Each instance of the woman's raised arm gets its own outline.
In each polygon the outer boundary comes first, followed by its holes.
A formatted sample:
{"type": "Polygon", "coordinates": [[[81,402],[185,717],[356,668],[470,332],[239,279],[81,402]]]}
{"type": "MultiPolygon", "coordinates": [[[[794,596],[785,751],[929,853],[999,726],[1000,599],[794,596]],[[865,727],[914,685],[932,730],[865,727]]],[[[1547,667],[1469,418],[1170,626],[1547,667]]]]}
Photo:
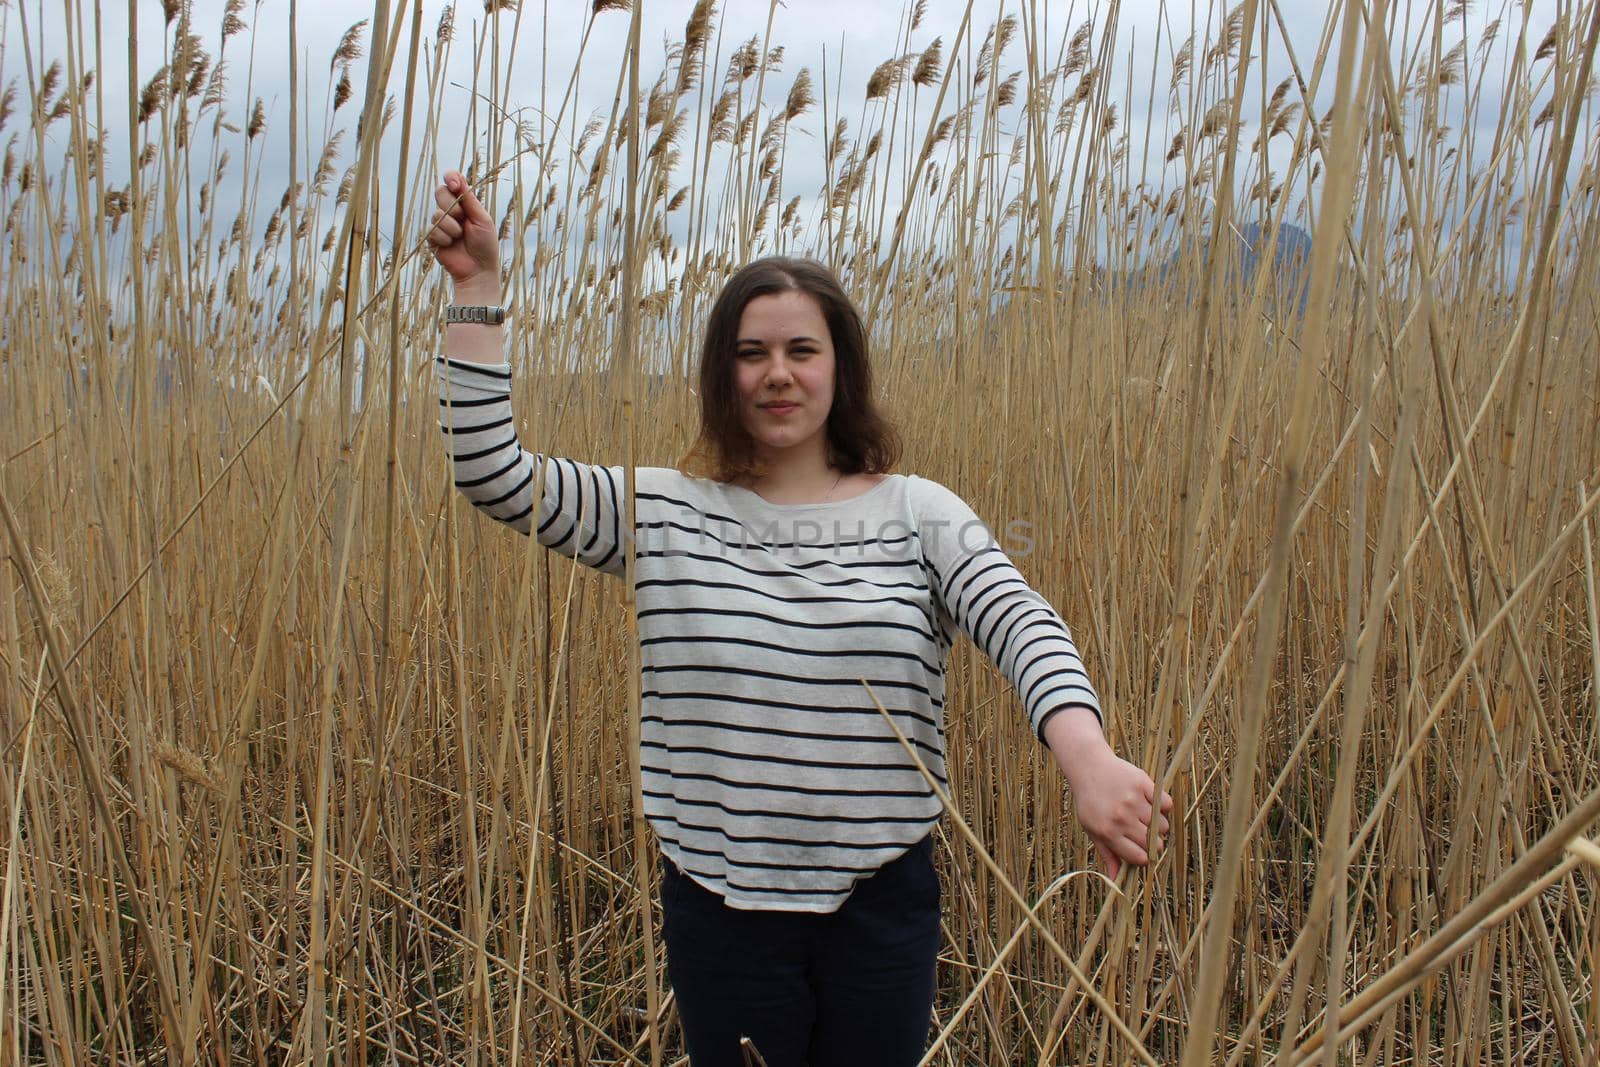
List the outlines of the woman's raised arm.
{"type": "MultiPolygon", "coordinates": [[[[454,323],[446,326],[445,355],[437,359],[440,423],[452,461],[454,484],[479,510],[525,534],[534,534],[542,544],[597,569],[620,575],[624,566],[622,470],[538,455],[523,449],[517,438],[510,400],[511,366],[504,358],[505,327],[501,325],[454,323]]],[[[456,305],[499,305],[501,296],[497,239],[492,219],[458,172],[450,171],[436,191],[437,210],[428,236],[436,257],[452,278],[456,305]]]]}
{"type": "MultiPolygon", "coordinates": [[[[459,172],[447,171],[434,193],[437,206],[428,236],[437,260],[451,277],[455,305],[499,305],[502,297],[497,234],[493,220],[459,172]]],[[[479,363],[498,363],[503,360],[504,326],[457,322],[446,327],[446,349],[454,359],[479,363]]]]}

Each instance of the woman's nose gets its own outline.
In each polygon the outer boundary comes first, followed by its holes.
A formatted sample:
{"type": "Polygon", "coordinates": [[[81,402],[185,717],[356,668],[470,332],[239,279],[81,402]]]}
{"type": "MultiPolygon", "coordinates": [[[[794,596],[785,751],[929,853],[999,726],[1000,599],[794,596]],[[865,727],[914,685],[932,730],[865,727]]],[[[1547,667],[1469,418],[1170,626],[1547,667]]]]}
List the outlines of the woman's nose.
{"type": "Polygon", "coordinates": [[[770,360],[766,377],[767,384],[771,387],[780,386],[788,383],[792,378],[792,374],[786,359],[779,354],[770,360]]]}

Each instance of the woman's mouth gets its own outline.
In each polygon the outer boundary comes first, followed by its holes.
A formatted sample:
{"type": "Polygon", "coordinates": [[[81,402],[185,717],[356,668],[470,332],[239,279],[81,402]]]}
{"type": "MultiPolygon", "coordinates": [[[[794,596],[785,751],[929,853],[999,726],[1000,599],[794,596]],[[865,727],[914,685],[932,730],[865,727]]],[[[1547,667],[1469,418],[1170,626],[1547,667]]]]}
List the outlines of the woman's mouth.
{"type": "Polygon", "coordinates": [[[790,402],[779,402],[760,405],[763,411],[776,415],[785,415],[798,409],[799,404],[790,402]]]}

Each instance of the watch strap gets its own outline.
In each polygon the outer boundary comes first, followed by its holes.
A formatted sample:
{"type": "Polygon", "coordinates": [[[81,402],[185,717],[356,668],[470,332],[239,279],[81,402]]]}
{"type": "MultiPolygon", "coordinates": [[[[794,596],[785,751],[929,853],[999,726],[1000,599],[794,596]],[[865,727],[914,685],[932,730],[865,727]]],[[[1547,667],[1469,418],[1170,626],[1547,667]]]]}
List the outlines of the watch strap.
{"type": "Polygon", "coordinates": [[[452,304],[446,306],[445,323],[464,323],[490,325],[499,325],[504,323],[506,316],[505,307],[494,305],[460,305],[452,304]]]}

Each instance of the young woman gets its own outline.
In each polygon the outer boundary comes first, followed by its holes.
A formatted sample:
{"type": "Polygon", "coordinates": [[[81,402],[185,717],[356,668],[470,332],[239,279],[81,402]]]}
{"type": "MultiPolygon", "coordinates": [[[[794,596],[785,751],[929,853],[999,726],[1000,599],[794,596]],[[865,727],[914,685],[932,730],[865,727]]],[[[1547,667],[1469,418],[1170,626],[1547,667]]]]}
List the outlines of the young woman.
{"type": "MultiPolygon", "coordinates": [[[[943,782],[944,667],[958,630],[969,634],[1016,686],[1035,734],[1048,746],[1074,790],[1080,820],[1113,876],[1123,862],[1142,864],[1152,819],[1160,842],[1172,803],[1141,769],[1115,756],[1103,738],[1098,699],[1061,617],[1027,584],[962,499],[935,482],[891,473],[899,444],[873,399],[866,333],[856,310],[826,267],[804,260],[768,259],[749,264],[730,280],[709,314],[700,367],[701,431],[684,471],[649,467],[636,470],[636,581],[642,661],[642,757],[645,812],[662,848],[664,931],[669,975],[693,1067],[743,1064],[738,1041],[748,1035],[770,1067],[915,1064],[927,1043],[939,933],[939,890],[929,838],[941,805],[873,703],[876,695],[932,773],[943,782]]],[[[524,452],[511,425],[510,366],[503,361],[496,226],[458,172],[445,173],[429,238],[455,286],[444,356],[439,361],[441,419],[459,488],[485,513],[584,563],[621,576],[625,557],[623,471],[524,452]]]]}

